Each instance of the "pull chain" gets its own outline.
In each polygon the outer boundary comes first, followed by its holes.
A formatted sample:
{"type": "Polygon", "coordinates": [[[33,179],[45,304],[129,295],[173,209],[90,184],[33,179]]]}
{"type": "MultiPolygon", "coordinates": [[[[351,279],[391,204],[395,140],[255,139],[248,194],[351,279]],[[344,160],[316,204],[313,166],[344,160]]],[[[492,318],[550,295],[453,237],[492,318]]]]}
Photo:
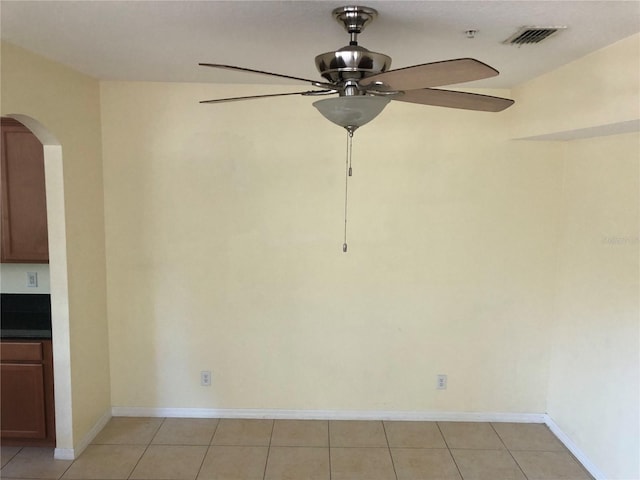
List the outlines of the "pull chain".
{"type": "Polygon", "coordinates": [[[347,253],[347,224],[348,202],[348,179],[352,174],[351,162],[352,152],[352,144],[353,130],[347,130],[347,151],[345,171],[345,190],[344,213],[344,235],[343,252],[347,253]]]}
{"type": "Polygon", "coordinates": [[[352,175],[352,156],[351,151],[352,153],[352,146],[353,130],[348,130],[348,143],[349,141],[348,150],[349,160],[348,176],[351,177],[352,175]]]}

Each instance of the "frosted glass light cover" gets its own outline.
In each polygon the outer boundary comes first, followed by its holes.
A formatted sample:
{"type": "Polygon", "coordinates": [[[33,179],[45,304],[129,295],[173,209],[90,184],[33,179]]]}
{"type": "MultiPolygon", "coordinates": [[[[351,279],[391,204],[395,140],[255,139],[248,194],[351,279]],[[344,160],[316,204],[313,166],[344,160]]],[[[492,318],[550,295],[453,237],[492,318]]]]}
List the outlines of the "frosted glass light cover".
{"type": "Polygon", "coordinates": [[[323,116],[332,122],[342,127],[355,129],[369,122],[379,115],[390,100],[389,98],[380,96],[344,96],[320,100],[313,103],[313,106],[317,108],[323,116]]]}

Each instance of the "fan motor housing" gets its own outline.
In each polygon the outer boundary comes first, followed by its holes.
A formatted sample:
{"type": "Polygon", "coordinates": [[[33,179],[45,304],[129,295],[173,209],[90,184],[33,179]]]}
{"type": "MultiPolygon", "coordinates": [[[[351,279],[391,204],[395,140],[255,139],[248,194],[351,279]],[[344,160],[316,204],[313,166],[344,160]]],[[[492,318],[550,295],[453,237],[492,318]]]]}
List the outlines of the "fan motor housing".
{"type": "Polygon", "coordinates": [[[356,45],[348,45],[334,52],[329,52],[316,56],[315,60],[316,66],[320,74],[326,79],[332,82],[339,82],[351,79],[357,80],[386,71],[391,66],[391,58],[383,54],[370,51],[363,47],[356,45]]]}

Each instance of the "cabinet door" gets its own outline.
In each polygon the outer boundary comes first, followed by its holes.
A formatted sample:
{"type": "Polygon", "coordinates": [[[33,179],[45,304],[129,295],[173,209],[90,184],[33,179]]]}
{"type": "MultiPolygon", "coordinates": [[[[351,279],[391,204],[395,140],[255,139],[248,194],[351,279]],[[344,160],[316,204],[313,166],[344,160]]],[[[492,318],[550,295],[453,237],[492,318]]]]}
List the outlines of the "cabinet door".
{"type": "Polygon", "coordinates": [[[17,121],[3,118],[1,122],[2,137],[1,142],[1,176],[2,194],[1,199],[2,225],[1,262],[48,263],[48,244],[43,146],[31,132],[17,121]]]}
{"type": "Polygon", "coordinates": [[[44,368],[42,364],[0,364],[1,384],[0,397],[1,407],[1,436],[5,437],[29,439],[45,439],[47,435],[45,409],[45,395],[44,368]]]}

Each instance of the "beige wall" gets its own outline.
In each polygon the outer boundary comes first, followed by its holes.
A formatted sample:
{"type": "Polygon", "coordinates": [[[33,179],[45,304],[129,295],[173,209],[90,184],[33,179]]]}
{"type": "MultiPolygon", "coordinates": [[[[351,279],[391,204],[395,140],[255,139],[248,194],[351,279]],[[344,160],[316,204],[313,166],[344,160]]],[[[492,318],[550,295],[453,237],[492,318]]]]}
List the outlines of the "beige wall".
{"type": "Polygon", "coordinates": [[[99,86],[97,81],[12,45],[2,43],[2,115],[25,115],[48,131],[49,139],[44,142],[54,146],[45,148],[45,155],[52,163],[46,166],[50,232],[51,266],[51,289],[54,314],[54,346],[57,408],[58,448],[70,449],[77,445],[110,406],[110,391],[106,307],[104,228],[99,86]],[[61,144],[62,162],[59,157],[60,149],[55,143],[61,144]]]}
{"type": "Polygon", "coordinates": [[[592,129],[591,133],[597,135],[596,126],[607,132],[607,126],[618,126],[622,128],[630,123],[637,131],[640,106],[640,69],[639,65],[640,51],[640,33],[590,54],[547,74],[541,76],[514,89],[514,96],[516,103],[514,110],[522,113],[511,126],[513,138],[530,137],[584,129],[592,129]]]}
{"type": "MultiPolygon", "coordinates": [[[[640,477],[639,434],[640,323],[638,269],[638,225],[640,145],[637,132],[563,143],[563,197],[558,206],[561,211],[561,234],[558,240],[558,259],[556,309],[550,334],[552,341],[547,412],[603,474],[604,478],[626,480],[640,477]]],[[[621,126],[632,124],[640,119],[640,35],[635,35],[534,80],[514,90],[517,106],[515,113],[523,113],[513,125],[516,136],[534,136],[557,132],[571,139],[572,130],[587,129],[592,133],[614,132],[621,126]]]]}
{"type": "Polygon", "coordinates": [[[262,91],[261,87],[103,82],[101,91],[105,178],[105,201],[113,406],[172,407],[529,412],[545,410],[556,232],[555,213],[560,191],[561,149],[555,144],[526,144],[508,139],[509,113],[495,115],[395,104],[354,137],[354,173],[350,185],[349,253],[342,254],[345,132],[323,119],[306,98],[213,105],[199,105],[197,100],[262,91]],[[213,388],[199,386],[199,371],[213,370],[213,388]],[[435,391],[437,373],[449,374],[448,391],[435,391]]]}
{"type": "Polygon", "coordinates": [[[566,146],[563,225],[559,249],[557,312],[551,335],[553,340],[549,382],[548,412],[568,435],[587,452],[592,461],[611,479],[640,478],[640,394],[640,326],[638,266],[640,136],[636,133],[571,142],[566,146]]]}

